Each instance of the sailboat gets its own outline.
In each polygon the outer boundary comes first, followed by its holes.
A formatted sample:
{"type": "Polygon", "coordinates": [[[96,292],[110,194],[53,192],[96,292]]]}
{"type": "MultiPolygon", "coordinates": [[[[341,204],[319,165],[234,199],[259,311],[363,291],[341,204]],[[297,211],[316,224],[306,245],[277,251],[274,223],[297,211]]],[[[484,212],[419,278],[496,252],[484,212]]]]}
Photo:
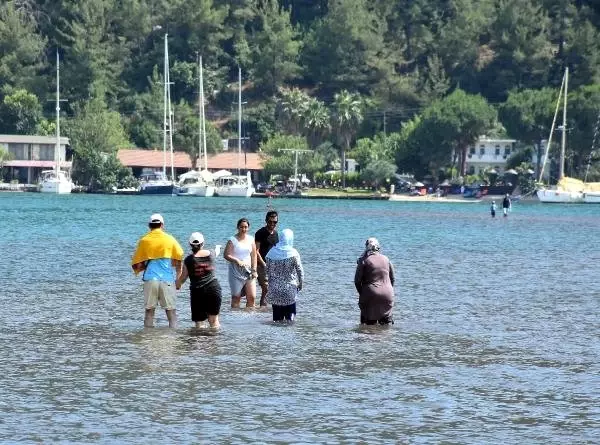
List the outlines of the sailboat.
{"type": "Polygon", "coordinates": [[[558,112],[561,101],[563,105],[563,120],[562,127],[558,127],[562,132],[559,165],[559,180],[555,187],[541,187],[536,192],[538,199],[544,203],[584,203],[584,185],[583,181],[573,178],[566,177],[564,174],[566,143],[567,121],[566,122],[567,110],[568,79],[569,71],[567,66],[561,86],[554,116],[542,166],[538,180],[541,182],[545,165],[546,163],[558,112]]]}
{"type": "Polygon", "coordinates": [[[173,181],[168,178],[166,169],[167,161],[167,145],[169,146],[171,165],[171,178],[174,178],[173,151],[172,135],[173,121],[173,115],[171,107],[170,86],[169,61],[168,52],[168,35],[165,33],[164,52],[164,63],[163,126],[163,166],[162,171],[153,171],[143,173],[140,177],[141,182],[139,192],[141,194],[165,194],[169,195],[173,193],[174,186],[173,181]]]}
{"type": "Polygon", "coordinates": [[[56,75],[57,80],[56,95],[56,132],[55,155],[55,166],[53,170],[42,171],[42,174],[39,185],[39,191],[43,193],[68,194],[72,192],[73,184],[67,173],[61,169],[61,155],[60,132],[60,88],[59,55],[57,49],[56,56],[56,64],[57,68],[56,75]]]}
{"type": "Polygon", "coordinates": [[[217,178],[215,194],[219,196],[230,197],[251,197],[255,192],[251,177],[249,170],[245,176],[240,175],[241,153],[241,132],[242,112],[241,89],[241,68],[238,68],[238,162],[237,175],[228,175],[217,178]]]}
{"type": "Polygon", "coordinates": [[[176,194],[180,196],[199,196],[210,197],[214,195],[215,190],[212,174],[208,171],[207,162],[206,133],[204,107],[203,73],[202,58],[200,55],[199,60],[199,100],[199,156],[203,157],[204,170],[192,170],[180,176],[176,194]]]}

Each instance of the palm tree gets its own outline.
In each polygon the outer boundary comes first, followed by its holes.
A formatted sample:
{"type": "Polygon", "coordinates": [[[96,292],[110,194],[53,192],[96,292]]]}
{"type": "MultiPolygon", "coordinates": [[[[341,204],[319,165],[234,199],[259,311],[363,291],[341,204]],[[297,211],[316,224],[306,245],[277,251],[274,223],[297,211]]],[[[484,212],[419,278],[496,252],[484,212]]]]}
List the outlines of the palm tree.
{"type": "Polygon", "coordinates": [[[310,98],[305,111],[304,122],[308,145],[313,148],[319,145],[331,128],[330,121],[330,115],[329,111],[323,102],[314,98],[310,98]]]}
{"type": "Polygon", "coordinates": [[[332,115],[332,126],[335,130],[341,150],[341,169],[342,187],[345,187],[346,153],[350,148],[351,142],[357,131],[359,125],[363,119],[363,101],[360,95],[343,90],[339,93],[336,93],[334,97],[334,109],[332,115]]]}
{"type": "Polygon", "coordinates": [[[300,135],[303,123],[303,119],[310,99],[308,95],[299,89],[295,88],[291,89],[281,89],[281,97],[279,101],[279,108],[284,120],[284,125],[290,134],[295,135],[300,135]]]}

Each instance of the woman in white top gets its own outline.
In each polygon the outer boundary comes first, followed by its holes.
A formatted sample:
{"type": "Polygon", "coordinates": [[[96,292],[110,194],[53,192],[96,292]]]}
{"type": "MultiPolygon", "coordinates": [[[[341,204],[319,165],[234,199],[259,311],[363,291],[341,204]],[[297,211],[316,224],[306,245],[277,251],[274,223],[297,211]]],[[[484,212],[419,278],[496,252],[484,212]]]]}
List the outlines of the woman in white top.
{"type": "Polygon", "coordinates": [[[224,257],[229,263],[228,278],[232,297],[231,308],[239,308],[242,294],[243,291],[247,299],[246,308],[253,308],[255,303],[256,289],[256,280],[257,274],[256,270],[257,258],[256,246],[253,237],[247,233],[251,225],[247,218],[241,218],[237,223],[238,233],[230,238],[225,246],[224,257]]]}

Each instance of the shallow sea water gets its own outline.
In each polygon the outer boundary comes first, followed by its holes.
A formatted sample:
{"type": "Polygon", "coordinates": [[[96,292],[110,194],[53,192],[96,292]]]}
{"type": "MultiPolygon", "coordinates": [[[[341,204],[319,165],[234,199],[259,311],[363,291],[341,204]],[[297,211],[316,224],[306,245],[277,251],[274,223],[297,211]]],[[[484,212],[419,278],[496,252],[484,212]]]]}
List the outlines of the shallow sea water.
{"type": "Polygon", "coordinates": [[[487,204],[452,204],[330,200],[272,200],[280,215],[280,228],[292,227],[306,273],[306,284],[298,304],[298,318],[294,325],[272,325],[269,312],[231,311],[224,259],[216,265],[224,293],[220,332],[192,329],[187,286],[178,293],[179,329],[169,330],[164,311],[157,310],[157,328],[144,329],[141,281],[130,272],[129,261],[137,239],[146,232],[148,215],[158,211],[165,217],[166,229],[184,244],[191,231],[203,231],[208,245],[223,244],[234,233],[237,218],[249,217],[254,232],[263,224],[267,199],[245,199],[83,195],[57,196],[22,193],[1,193],[0,282],[0,442],[9,443],[600,443],[600,279],[600,206],[516,203],[508,218],[490,218],[487,204]],[[360,328],[353,277],[356,260],[368,236],[376,236],[397,270],[395,325],[390,328],[360,328]]]}

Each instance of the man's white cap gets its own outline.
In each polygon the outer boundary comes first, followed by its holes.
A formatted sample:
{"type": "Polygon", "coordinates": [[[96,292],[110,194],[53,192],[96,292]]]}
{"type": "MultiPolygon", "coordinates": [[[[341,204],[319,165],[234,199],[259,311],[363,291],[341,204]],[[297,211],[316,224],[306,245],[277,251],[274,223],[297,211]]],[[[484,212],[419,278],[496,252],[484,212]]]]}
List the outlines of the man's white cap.
{"type": "Polygon", "coordinates": [[[159,223],[164,224],[164,220],[161,214],[155,213],[156,214],[152,214],[149,221],[151,223],[159,223]]]}
{"type": "Polygon", "coordinates": [[[195,233],[192,233],[189,239],[189,244],[203,244],[204,242],[204,237],[202,233],[198,232],[193,232],[195,233]]]}

